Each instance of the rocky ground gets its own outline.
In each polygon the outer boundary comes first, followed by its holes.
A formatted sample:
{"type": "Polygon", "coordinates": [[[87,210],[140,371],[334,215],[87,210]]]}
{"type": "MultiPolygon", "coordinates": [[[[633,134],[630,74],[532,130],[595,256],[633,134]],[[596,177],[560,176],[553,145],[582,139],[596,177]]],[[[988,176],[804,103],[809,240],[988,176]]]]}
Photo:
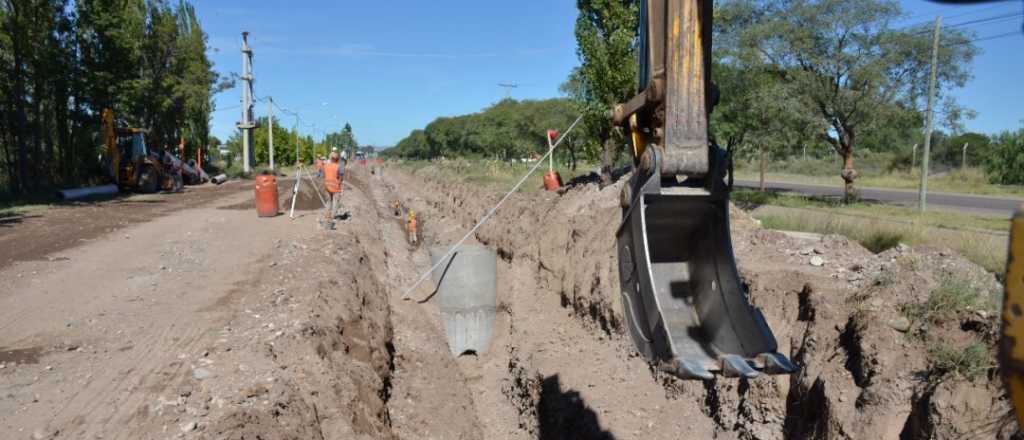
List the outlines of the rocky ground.
{"type": "MultiPolygon", "coordinates": [[[[401,295],[430,265],[428,247],[455,242],[497,201],[501,194],[439,179],[428,167],[414,175],[393,167],[374,174],[354,166],[342,200],[350,216],[330,231],[318,227],[317,199],[303,190],[298,218],[256,218],[248,186],[190,189],[201,203],[161,210],[137,221],[116,223],[116,202],[64,207],[0,229],[0,243],[43,249],[8,258],[0,274],[0,342],[0,438],[460,439],[807,438],[1010,438],[1016,431],[990,353],[996,316],[988,301],[999,285],[993,276],[947,250],[898,247],[877,255],[839,236],[797,237],[762,229],[740,210],[733,211],[733,243],[752,303],[762,308],[783,352],[802,367],[797,375],[685,382],[656,372],[635,354],[623,328],[613,238],[619,220],[618,188],[581,184],[561,194],[538,192],[515,194],[471,240],[498,250],[499,308],[494,338],[488,352],[452,358],[436,307],[427,285],[411,292],[412,301],[401,295]],[[392,206],[395,201],[419,214],[423,244],[411,245],[392,206]],[[51,244],[45,232],[85,217],[99,226],[80,236],[64,232],[51,244]],[[981,348],[980,365],[949,354],[969,351],[981,348]],[[947,307],[936,292],[961,301],[966,291],[973,300],[947,307]]],[[[160,195],[140,207],[171,206],[178,195],[160,195]]],[[[282,182],[282,206],[291,188],[282,182]]]]}

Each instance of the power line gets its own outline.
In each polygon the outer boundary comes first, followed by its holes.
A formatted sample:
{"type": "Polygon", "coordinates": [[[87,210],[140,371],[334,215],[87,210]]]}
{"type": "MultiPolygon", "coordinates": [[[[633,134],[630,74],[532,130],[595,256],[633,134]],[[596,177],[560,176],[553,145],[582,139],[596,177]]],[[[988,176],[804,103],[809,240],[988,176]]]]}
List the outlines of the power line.
{"type": "MultiPolygon", "coordinates": [[[[946,16],[943,18],[948,19],[958,18],[985,12],[1005,6],[1008,2],[982,7],[968,11],[946,16]]],[[[908,29],[933,24],[932,19],[927,21],[920,22],[910,25],[904,26],[903,29],[908,29]]],[[[914,18],[940,15],[938,10],[934,12],[918,14],[907,18],[908,21],[914,18]]]]}
{"type": "MultiPolygon", "coordinates": [[[[962,27],[966,26],[985,25],[995,24],[1017,18],[1024,17],[1024,12],[1015,12],[1013,13],[1005,14],[973,20],[949,25],[950,26],[944,26],[945,29],[962,27]]],[[[923,29],[913,33],[913,35],[923,35],[933,32],[928,29],[923,29]]],[[[902,28],[905,30],[914,28],[912,27],[902,28]]]]}

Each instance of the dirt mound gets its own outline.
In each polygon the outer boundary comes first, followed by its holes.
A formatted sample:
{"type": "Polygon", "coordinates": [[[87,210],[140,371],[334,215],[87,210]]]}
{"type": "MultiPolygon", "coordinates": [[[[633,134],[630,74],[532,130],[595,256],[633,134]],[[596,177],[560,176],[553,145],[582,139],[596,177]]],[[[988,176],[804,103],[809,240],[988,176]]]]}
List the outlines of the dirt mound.
{"type": "Polygon", "coordinates": [[[147,416],[149,426],[169,425],[186,432],[195,430],[198,438],[223,439],[274,438],[393,438],[387,403],[391,395],[391,378],[394,368],[393,332],[388,298],[377,277],[364,275],[375,272],[364,247],[355,233],[319,233],[289,242],[278,242],[269,267],[225,297],[218,305],[237,311],[210,346],[197,353],[187,353],[183,361],[191,364],[191,373],[176,386],[176,395],[162,396],[147,416]]]}
{"type": "MultiPolygon", "coordinates": [[[[324,205],[322,197],[327,197],[322,194],[318,195],[319,190],[315,188],[309,183],[304,181],[300,186],[295,203],[295,209],[301,211],[308,211],[322,209],[324,205]]],[[[286,212],[291,209],[291,204],[293,187],[288,185],[286,193],[281,196],[281,209],[286,212]]]]}
{"type": "MultiPolygon", "coordinates": [[[[808,241],[761,228],[741,211],[732,208],[734,249],[752,303],[762,309],[779,343],[779,350],[800,365],[800,373],[747,380],[721,378],[708,382],[683,381],[657,373],[625,380],[633,387],[654,383],[665,395],[661,397],[620,392],[617,403],[628,408],[659,407],[640,419],[655,421],[664,405],[683,404],[675,414],[693,425],[663,434],[701,433],[704,425],[723,438],[766,439],[801,438],[1008,438],[1017,431],[992,358],[997,313],[992,306],[1000,287],[993,275],[947,250],[901,247],[877,255],[838,235],[808,241]]],[[[576,185],[561,196],[549,193],[515,193],[492,220],[475,234],[476,241],[496,248],[508,271],[498,290],[514,291],[509,309],[541,314],[534,321],[514,312],[515,320],[534,322],[555,320],[551,327],[558,333],[571,324],[563,320],[567,314],[601,344],[617,343],[623,350],[618,356],[635,356],[623,329],[613,236],[621,218],[617,201],[620,183],[602,190],[592,184],[576,185]],[[562,313],[521,306],[514,301],[543,302],[555,296],[562,313]]],[[[615,381],[629,362],[618,357],[599,367],[542,360],[565,347],[539,347],[522,323],[506,347],[514,353],[506,373],[505,395],[520,416],[519,425],[536,436],[544,432],[591,432],[598,438],[631,432],[633,422],[618,419],[619,409],[600,405],[607,392],[594,382],[615,381]],[[574,404],[546,404],[544,396],[565,395],[574,404]],[[563,417],[570,413],[589,424],[584,427],[572,425],[563,417]],[[592,419],[587,411],[602,415],[592,419]]],[[[448,244],[460,236],[498,200],[500,194],[424,177],[390,173],[395,191],[435,226],[426,240],[448,244]]],[[[565,341],[556,333],[546,338],[596,351],[604,348],[581,340],[565,341]]],[[[656,422],[642,431],[660,439],[656,422]]]]}

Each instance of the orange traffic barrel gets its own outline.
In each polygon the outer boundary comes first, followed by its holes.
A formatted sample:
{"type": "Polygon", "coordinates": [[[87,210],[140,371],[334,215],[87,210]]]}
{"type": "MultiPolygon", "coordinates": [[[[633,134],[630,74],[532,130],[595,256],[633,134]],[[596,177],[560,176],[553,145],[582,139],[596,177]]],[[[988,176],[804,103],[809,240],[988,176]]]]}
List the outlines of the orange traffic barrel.
{"type": "Polygon", "coordinates": [[[557,171],[551,171],[547,172],[544,176],[544,186],[547,191],[557,191],[562,185],[561,177],[557,171]]]}
{"type": "Polygon", "coordinates": [[[263,174],[256,177],[255,190],[255,199],[256,209],[259,217],[272,217],[278,214],[279,199],[277,182],[275,176],[268,174],[263,174]]]}

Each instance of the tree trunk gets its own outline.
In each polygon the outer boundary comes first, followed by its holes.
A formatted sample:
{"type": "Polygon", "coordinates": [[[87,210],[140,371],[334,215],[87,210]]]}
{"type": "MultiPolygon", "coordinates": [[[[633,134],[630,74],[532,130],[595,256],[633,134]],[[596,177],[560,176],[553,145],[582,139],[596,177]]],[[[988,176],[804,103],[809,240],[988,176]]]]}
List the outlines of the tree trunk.
{"type": "Polygon", "coordinates": [[[601,137],[603,149],[602,156],[602,161],[600,177],[600,185],[603,187],[609,185],[612,179],[611,173],[612,159],[612,137],[610,132],[602,130],[601,137]]]}
{"type": "Polygon", "coordinates": [[[759,190],[764,193],[767,190],[766,185],[766,181],[765,177],[766,171],[766,155],[767,157],[766,149],[762,144],[760,147],[760,156],[759,175],[760,173],[759,190]]]}
{"type": "Polygon", "coordinates": [[[841,176],[844,181],[844,203],[850,203],[855,202],[858,198],[857,192],[855,187],[854,182],[858,174],[854,168],[854,157],[852,148],[847,147],[842,150],[843,165],[844,164],[841,176]]]}

